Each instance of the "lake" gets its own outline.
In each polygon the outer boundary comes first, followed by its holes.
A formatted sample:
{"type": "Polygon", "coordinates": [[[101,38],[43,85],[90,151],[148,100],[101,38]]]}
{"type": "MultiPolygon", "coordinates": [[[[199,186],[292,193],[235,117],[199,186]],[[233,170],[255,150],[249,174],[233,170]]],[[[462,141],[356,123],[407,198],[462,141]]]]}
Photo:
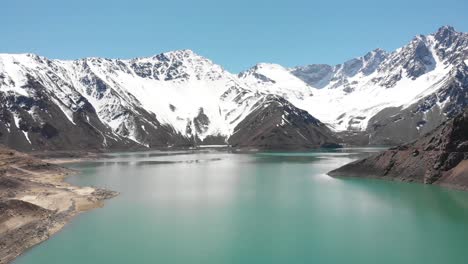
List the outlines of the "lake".
{"type": "Polygon", "coordinates": [[[198,151],[119,153],[110,158],[70,165],[81,172],[67,179],[71,184],[97,186],[121,192],[119,196],[107,201],[104,207],[80,214],[60,232],[15,260],[14,264],[39,264],[130,263],[195,264],[330,263],[412,263],[467,263],[466,247],[468,240],[468,193],[432,186],[367,179],[337,179],[325,175],[329,171],[376,150],[363,148],[332,151],[319,150],[305,153],[274,153],[236,154],[214,150],[198,151]]]}

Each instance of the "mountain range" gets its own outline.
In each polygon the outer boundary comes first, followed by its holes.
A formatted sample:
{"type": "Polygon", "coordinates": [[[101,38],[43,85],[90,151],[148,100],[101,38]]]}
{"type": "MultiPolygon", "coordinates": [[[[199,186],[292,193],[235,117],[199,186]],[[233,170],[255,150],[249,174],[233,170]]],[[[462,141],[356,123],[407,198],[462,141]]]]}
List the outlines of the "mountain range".
{"type": "Polygon", "coordinates": [[[394,145],[415,139],[434,129],[443,122],[463,112],[468,102],[468,33],[460,32],[449,26],[444,26],[433,34],[417,36],[404,46],[392,52],[376,49],[362,56],[337,65],[314,64],[289,68],[276,64],[260,63],[238,74],[231,73],[211,61],[189,50],[178,50],[144,58],[126,59],[87,58],[76,60],[55,60],[32,54],[0,54],[0,143],[20,150],[95,149],[121,150],[152,148],[163,148],[226,144],[241,148],[309,148],[341,144],[360,145],[394,145]]]}

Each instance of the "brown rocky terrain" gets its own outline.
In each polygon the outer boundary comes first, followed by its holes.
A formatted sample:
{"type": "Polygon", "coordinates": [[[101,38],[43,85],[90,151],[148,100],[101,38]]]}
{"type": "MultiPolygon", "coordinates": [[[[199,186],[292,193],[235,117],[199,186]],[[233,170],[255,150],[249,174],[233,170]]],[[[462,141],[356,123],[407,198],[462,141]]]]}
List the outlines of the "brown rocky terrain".
{"type": "Polygon", "coordinates": [[[247,148],[267,150],[298,150],[323,147],[340,147],[339,141],[327,126],[306,112],[294,106],[282,97],[274,96],[268,96],[260,105],[241,122],[237,125],[232,136],[228,139],[228,143],[234,148],[247,148]]]}
{"type": "Polygon", "coordinates": [[[115,196],[115,192],[87,187],[76,187],[64,182],[64,178],[73,171],[40,160],[31,156],[0,146],[0,264],[9,262],[28,248],[45,240],[58,231],[75,215],[80,212],[101,206],[103,200],[115,196]]]}
{"type": "Polygon", "coordinates": [[[410,143],[398,146],[370,157],[353,162],[330,172],[328,174],[332,176],[370,177],[378,178],[440,185],[457,189],[468,190],[468,109],[465,112],[447,121],[432,131],[417,140],[410,143]]]}

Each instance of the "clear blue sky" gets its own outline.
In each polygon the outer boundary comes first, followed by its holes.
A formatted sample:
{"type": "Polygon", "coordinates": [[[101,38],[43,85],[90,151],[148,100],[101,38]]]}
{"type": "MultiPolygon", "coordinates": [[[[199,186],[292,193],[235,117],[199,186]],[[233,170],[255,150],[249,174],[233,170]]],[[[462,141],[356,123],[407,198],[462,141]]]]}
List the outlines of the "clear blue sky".
{"type": "Polygon", "coordinates": [[[175,49],[191,49],[234,72],[240,71],[258,62],[271,62],[289,66],[317,63],[337,64],[378,47],[391,51],[411,40],[414,35],[432,33],[442,25],[451,25],[460,31],[468,31],[468,0],[385,0],[300,1],[292,0],[275,1],[237,0],[194,0],[190,1],[172,0],[159,1],[81,0],[74,1],[56,0],[10,0],[0,3],[0,53],[17,53],[32,52],[52,58],[69,59],[95,56],[113,58],[126,58],[148,56],[175,49]]]}

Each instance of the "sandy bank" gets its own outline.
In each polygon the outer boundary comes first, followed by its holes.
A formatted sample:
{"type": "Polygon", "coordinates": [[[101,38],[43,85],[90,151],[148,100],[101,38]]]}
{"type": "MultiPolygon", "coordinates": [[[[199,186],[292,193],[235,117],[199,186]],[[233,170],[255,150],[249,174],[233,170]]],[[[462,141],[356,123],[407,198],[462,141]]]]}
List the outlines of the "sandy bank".
{"type": "Polygon", "coordinates": [[[64,182],[64,178],[76,172],[12,150],[0,147],[0,238],[0,264],[8,263],[27,249],[45,240],[58,231],[74,216],[83,211],[102,206],[102,200],[115,196],[115,192],[88,187],[77,187],[64,182]]]}

